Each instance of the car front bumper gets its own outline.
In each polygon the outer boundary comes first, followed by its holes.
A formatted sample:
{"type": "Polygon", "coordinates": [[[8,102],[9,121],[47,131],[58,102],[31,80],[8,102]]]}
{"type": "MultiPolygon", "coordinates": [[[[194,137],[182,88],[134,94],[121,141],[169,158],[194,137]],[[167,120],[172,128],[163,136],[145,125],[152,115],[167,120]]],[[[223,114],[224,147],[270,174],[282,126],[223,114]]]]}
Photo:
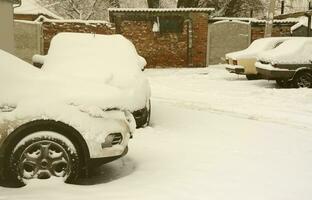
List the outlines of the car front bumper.
{"type": "Polygon", "coordinates": [[[295,70],[291,70],[285,69],[276,68],[269,64],[261,64],[257,63],[256,68],[258,72],[261,76],[261,78],[268,80],[291,80],[294,75],[296,71],[295,70]]]}
{"type": "Polygon", "coordinates": [[[244,74],[244,71],[245,73],[244,67],[243,67],[239,65],[228,65],[230,64],[226,65],[226,70],[230,72],[231,73],[240,74],[244,74]]]}

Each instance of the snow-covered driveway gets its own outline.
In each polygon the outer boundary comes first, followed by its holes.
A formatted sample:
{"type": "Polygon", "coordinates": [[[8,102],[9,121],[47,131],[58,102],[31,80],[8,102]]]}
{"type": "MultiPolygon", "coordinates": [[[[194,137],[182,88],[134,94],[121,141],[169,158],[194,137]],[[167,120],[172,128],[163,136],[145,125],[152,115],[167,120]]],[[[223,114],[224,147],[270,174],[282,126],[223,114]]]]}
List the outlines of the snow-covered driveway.
{"type": "Polygon", "coordinates": [[[152,88],[152,102],[153,106],[151,127],[139,129],[130,144],[129,154],[124,158],[102,167],[93,178],[81,181],[84,185],[69,185],[61,183],[57,180],[48,181],[36,181],[21,189],[0,188],[0,200],[5,199],[42,200],[82,199],[165,200],[204,200],[208,199],[219,200],[258,200],[311,200],[312,194],[312,90],[304,89],[275,89],[275,84],[264,80],[248,81],[241,77],[227,73],[223,68],[220,66],[207,69],[187,69],[147,70],[152,88]]]}

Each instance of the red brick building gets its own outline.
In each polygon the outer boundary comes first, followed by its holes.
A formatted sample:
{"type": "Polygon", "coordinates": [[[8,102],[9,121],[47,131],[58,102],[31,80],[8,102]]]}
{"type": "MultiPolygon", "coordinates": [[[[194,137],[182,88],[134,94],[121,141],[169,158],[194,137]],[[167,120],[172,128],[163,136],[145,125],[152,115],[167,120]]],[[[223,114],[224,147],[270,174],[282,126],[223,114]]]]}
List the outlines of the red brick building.
{"type": "Polygon", "coordinates": [[[139,53],[146,58],[149,67],[206,67],[208,23],[209,16],[213,9],[205,8],[186,8],[164,9],[133,9],[115,8],[113,9],[109,9],[110,21],[114,23],[116,28],[116,33],[122,34],[134,43],[139,53]]]}

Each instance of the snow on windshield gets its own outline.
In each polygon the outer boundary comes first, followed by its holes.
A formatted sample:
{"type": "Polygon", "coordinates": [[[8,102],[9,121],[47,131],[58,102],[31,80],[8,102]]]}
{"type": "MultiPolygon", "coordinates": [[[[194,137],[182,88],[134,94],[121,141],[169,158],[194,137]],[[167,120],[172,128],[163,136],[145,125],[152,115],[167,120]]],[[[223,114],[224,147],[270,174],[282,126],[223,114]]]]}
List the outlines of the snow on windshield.
{"type": "Polygon", "coordinates": [[[251,44],[248,48],[244,50],[231,53],[227,54],[226,57],[229,57],[233,59],[241,59],[255,57],[261,52],[268,50],[273,48],[278,44],[291,38],[289,37],[273,37],[271,38],[264,38],[258,39],[251,43],[251,44]]]}

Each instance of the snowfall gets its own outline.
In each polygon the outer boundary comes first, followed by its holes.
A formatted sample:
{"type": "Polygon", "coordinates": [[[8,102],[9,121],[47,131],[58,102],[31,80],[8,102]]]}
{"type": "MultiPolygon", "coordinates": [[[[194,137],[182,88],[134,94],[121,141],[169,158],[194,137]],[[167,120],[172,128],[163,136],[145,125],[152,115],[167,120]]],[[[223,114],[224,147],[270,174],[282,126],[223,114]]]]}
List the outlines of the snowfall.
{"type": "Polygon", "coordinates": [[[102,166],[92,173],[92,177],[80,180],[78,185],[66,184],[57,179],[31,181],[26,187],[16,189],[0,187],[0,199],[19,200],[50,200],[118,199],[129,200],[204,200],[208,199],[217,200],[295,200],[311,200],[312,194],[312,89],[280,89],[276,87],[275,82],[269,82],[265,80],[247,81],[245,77],[229,74],[222,65],[198,69],[150,69],[145,71],[150,81],[152,92],[152,116],[150,126],[142,129],[138,129],[129,144],[130,152],[123,158],[102,166]]]}

